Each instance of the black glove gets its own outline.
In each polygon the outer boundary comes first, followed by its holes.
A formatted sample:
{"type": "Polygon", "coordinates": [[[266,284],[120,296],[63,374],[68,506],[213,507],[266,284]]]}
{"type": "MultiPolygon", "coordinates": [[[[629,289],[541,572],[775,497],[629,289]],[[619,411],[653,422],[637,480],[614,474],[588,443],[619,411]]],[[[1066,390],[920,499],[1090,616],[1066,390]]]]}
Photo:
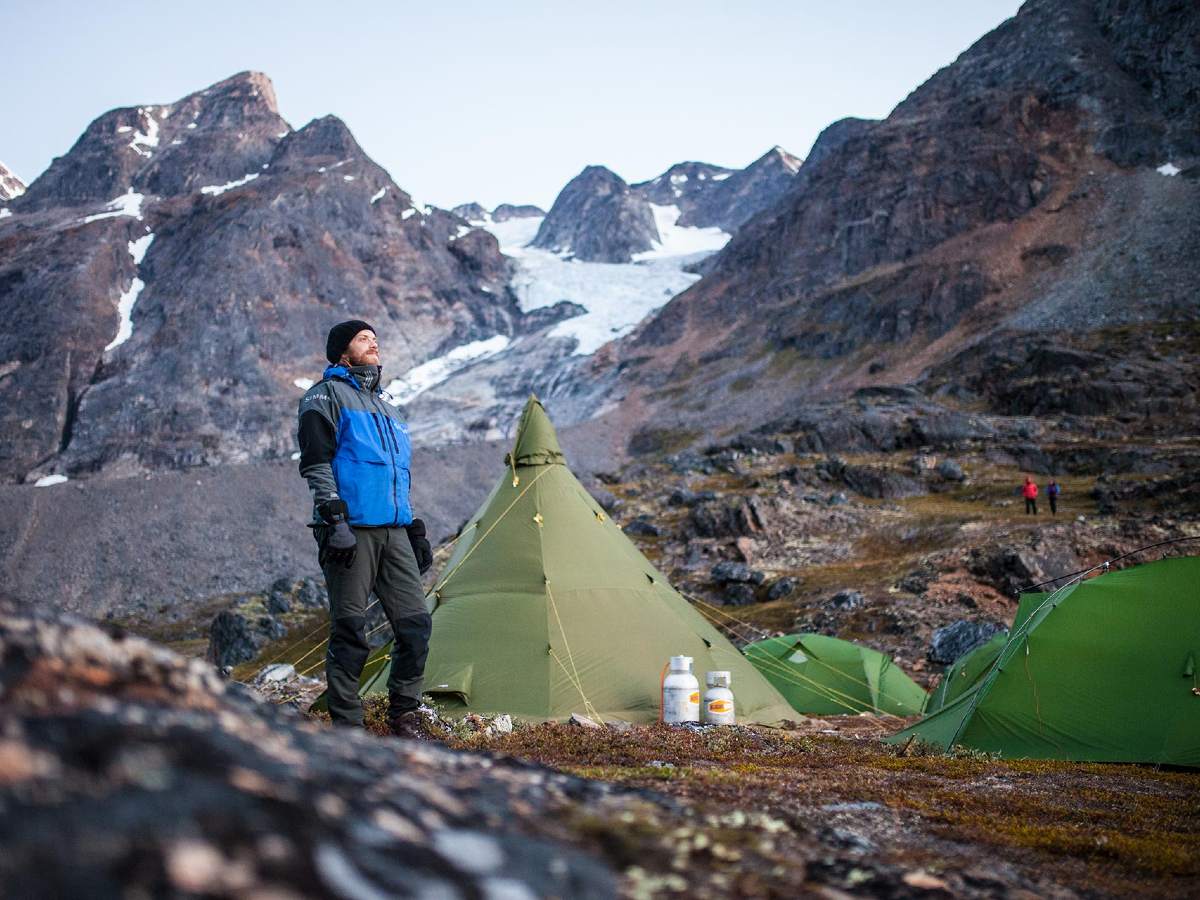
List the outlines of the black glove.
{"type": "Polygon", "coordinates": [[[325,522],[329,525],[319,551],[319,563],[322,568],[328,563],[342,563],[347,570],[352,567],[357,548],[357,538],[348,521],[348,508],[344,500],[336,499],[325,502],[318,507],[318,511],[325,522]]]}
{"type": "Polygon", "coordinates": [[[423,574],[430,569],[433,563],[433,555],[431,546],[426,537],[426,529],[423,520],[416,518],[406,527],[411,545],[421,574],[423,574]]]}

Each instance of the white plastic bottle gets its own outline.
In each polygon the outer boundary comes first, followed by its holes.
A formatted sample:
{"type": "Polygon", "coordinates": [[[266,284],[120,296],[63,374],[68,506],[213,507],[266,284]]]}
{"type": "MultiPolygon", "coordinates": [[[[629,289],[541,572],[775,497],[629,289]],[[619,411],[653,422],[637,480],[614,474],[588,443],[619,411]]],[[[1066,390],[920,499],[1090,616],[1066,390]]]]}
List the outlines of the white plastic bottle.
{"type": "Polygon", "coordinates": [[[712,671],[705,674],[707,689],[704,696],[703,719],[706,724],[717,725],[736,725],[734,696],[730,688],[732,674],[728,671],[712,671]]]}
{"type": "Polygon", "coordinates": [[[667,723],[699,723],[700,695],[699,684],[692,671],[692,657],[674,656],[670,660],[670,667],[662,687],[663,721],[667,723]]]}

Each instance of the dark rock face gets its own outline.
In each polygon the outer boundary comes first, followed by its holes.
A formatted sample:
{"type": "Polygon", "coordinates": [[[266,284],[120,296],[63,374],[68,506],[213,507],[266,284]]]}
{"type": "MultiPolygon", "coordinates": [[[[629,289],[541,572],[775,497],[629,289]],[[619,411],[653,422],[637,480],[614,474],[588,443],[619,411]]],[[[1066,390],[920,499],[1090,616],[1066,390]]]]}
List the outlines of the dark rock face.
{"type": "Polygon", "coordinates": [[[878,499],[916,496],[927,492],[923,484],[917,480],[892,470],[874,466],[846,465],[839,457],[833,456],[819,462],[816,467],[817,475],[824,480],[839,482],[862,496],[878,499]]]}
{"type": "Polygon", "coordinates": [[[0,202],[4,202],[17,197],[24,193],[26,189],[26,185],[9,169],[0,161],[0,202]]]}
{"type": "Polygon", "coordinates": [[[1057,340],[1000,332],[931,371],[931,383],[956,385],[986,400],[989,407],[998,414],[1041,416],[1068,414],[1088,416],[1115,414],[1151,414],[1184,405],[1196,409],[1196,398],[1200,391],[1200,376],[1188,355],[1164,355],[1165,348],[1141,347],[1142,353],[1119,354],[1093,352],[1065,345],[1057,340]]]}
{"type": "Polygon", "coordinates": [[[711,576],[714,581],[725,584],[734,583],[744,583],[756,585],[761,585],[765,579],[764,573],[754,569],[743,563],[728,561],[722,561],[712,567],[711,576]]]}
{"type": "MultiPolygon", "coordinates": [[[[1021,591],[1053,578],[1067,575],[1081,568],[1080,561],[1070,549],[1058,543],[1051,545],[1041,543],[1023,547],[1009,546],[987,551],[974,550],[968,561],[968,570],[981,580],[1011,597],[1017,597],[1021,591]]],[[[1062,583],[1050,583],[1044,589],[1050,589],[1062,583]]]]}
{"type": "Polygon", "coordinates": [[[0,725],[3,753],[0,877],[12,896],[346,896],[443,895],[612,897],[615,877],[603,863],[553,836],[558,811],[602,803],[619,792],[524,764],[501,762],[424,745],[324,729],[220,681],[212,667],[136,639],[113,639],[92,626],[22,617],[0,612],[0,725]],[[64,840],[69,840],[70,864],[63,864],[64,840]]]}
{"type": "Polygon", "coordinates": [[[511,204],[505,203],[497,206],[492,213],[492,220],[499,223],[514,219],[544,217],[547,213],[536,205],[528,204],[511,204]]]}
{"type": "Polygon", "coordinates": [[[74,147],[10,205],[14,214],[0,220],[0,300],[8,315],[0,350],[0,477],[18,480],[45,472],[136,471],[286,457],[294,446],[295,380],[320,378],[326,330],[342,318],[361,317],[378,327],[387,379],[461,342],[518,331],[523,318],[508,288],[508,267],[491,235],[461,232],[462,220],[444,211],[418,207],[364,154],[342,122],[329,116],[294,132],[278,115],[270,82],[247,72],[167,106],[115,110],[94,121],[74,147]],[[131,331],[118,343],[118,299],[133,296],[131,331]],[[104,206],[123,195],[124,211],[104,206]]]}
{"type": "Polygon", "coordinates": [[[637,194],[616,174],[601,166],[589,166],[563,188],[532,241],[532,246],[570,255],[579,260],[614,263],[630,262],[633,254],[651,249],[659,236],[649,204],[637,194]]]}
{"type": "Polygon", "coordinates": [[[997,633],[1005,631],[1004,626],[991,622],[978,622],[963,620],[934,631],[928,658],[932,662],[944,665],[949,665],[968,652],[988,641],[997,633]]]}
{"type": "Polygon", "coordinates": [[[688,524],[693,533],[701,537],[715,538],[753,536],[761,532],[765,526],[765,516],[761,505],[755,497],[748,500],[698,503],[689,511],[688,524]]]}
{"type": "MultiPolygon", "coordinates": [[[[270,643],[287,634],[289,621],[294,623],[295,617],[286,620],[287,614],[327,609],[328,597],[324,584],[311,576],[297,580],[283,577],[276,580],[264,594],[252,594],[236,598],[229,608],[221,611],[214,618],[209,629],[209,643],[205,658],[219,667],[234,666],[253,659],[270,643]]],[[[386,622],[379,603],[368,609],[368,631],[386,622]]],[[[382,629],[374,635],[373,647],[385,642],[382,629]]]]}
{"type": "Polygon", "coordinates": [[[253,659],[268,642],[281,638],[287,630],[270,615],[249,615],[239,610],[226,610],[218,614],[212,624],[207,658],[219,667],[232,666],[253,659]]]}
{"type": "Polygon", "coordinates": [[[682,226],[706,227],[715,226],[730,234],[737,232],[747,221],[760,212],[772,207],[792,186],[803,161],[779,147],[774,147],[743,170],[726,170],[728,177],[714,182],[710,180],[711,188],[698,194],[687,207],[681,207],[682,212],[678,224],[682,226]]]}
{"type": "Polygon", "coordinates": [[[634,536],[653,537],[660,536],[661,532],[660,528],[652,522],[644,518],[640,518],[632,521],[625,525],[622,529],[624,533],[634,536]]]}

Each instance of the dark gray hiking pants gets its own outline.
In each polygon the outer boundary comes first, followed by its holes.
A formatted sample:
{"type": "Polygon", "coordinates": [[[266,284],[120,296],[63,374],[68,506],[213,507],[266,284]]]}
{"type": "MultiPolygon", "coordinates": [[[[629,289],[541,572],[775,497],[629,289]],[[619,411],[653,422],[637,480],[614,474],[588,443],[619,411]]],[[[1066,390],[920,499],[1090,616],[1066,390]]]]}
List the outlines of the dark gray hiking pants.
{"type": "MultiPolygon", "coordinates": [[[[335,725],[362,725],[363,709],[358,694],[359,680],[369,654],[366,626],[367,606],[372,592],[377,596],[393,632],[394,641],[388,687],[392,713],[418,708],[432,622],[426,608],[419,572],[405,527],[356,527],[357,552],[351,569],[339,563],[327,563],[323,568],[330,600],[331,630],[326,659],[328,709],[335,725]]],[[[323,539],[325,530],[319,527],[313,530],[319,543],[323,539]]]]}

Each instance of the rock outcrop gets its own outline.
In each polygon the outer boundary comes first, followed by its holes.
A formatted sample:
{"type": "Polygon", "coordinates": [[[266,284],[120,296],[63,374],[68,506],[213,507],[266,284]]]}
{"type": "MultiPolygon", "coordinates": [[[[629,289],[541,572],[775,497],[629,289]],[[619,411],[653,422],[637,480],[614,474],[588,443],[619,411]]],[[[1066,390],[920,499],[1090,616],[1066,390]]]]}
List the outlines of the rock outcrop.
{"type": "Polygon", "coordinates": [[[615,876],[605,863],[567,843],[572,815],[594,814],[623,790],[564,776],[534,766],[451,752],[437,747],[330,730],[254,698],[241,686],[222,682],[212,667],[135,638],[115,637],[78,622],[19,616],[3,609],[0,622],[0,816],[0,877],[12,896],[240,895],[249,896],[614,896],[615,876]]]}
{"type": "Polygon", "coordinates": [[[539,228],[531,245],[585,261],[619,263],[629,262],[634,254],[650,250],[660,238],[649,203],[638,194],[621,178],[605,167],[593,165],[587,167],[564,187],[539,228]]]}

